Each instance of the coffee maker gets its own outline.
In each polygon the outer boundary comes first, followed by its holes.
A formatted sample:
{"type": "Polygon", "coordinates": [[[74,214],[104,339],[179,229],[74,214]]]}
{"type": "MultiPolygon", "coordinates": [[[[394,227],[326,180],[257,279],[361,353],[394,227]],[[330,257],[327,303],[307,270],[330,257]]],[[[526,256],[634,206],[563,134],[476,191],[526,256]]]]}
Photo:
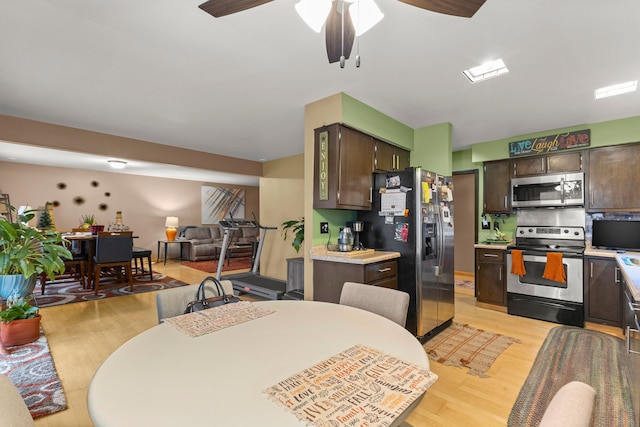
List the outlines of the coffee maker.
{"type": "Polygon", "coordinates": [[[354,241],[353,250],[360,250],[364,249],[364,248],[360,240],[360,234],[363,230],[365,224],[361,221],[354,221],[352,224],[352,229],[354,233],[354,241]]]}

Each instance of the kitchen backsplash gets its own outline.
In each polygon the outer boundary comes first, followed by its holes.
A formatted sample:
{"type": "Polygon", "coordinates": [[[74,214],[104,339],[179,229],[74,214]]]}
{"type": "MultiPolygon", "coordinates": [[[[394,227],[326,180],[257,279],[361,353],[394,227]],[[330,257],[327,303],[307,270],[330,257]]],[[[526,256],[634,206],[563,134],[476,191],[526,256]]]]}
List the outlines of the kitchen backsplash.
{"type": "Polygon", "coordinates": [[[509,215],[502,214],[498,215],[485,215],[486,220],[489,221],[490,229],[478,229],[478,241],[481,242],[494,237],[495,233],[494,227],[496,222],[498,222],[499,230],[505,234],[507,239],[511,240],[514,239],[516,227],[516,215],[509,215]]]}

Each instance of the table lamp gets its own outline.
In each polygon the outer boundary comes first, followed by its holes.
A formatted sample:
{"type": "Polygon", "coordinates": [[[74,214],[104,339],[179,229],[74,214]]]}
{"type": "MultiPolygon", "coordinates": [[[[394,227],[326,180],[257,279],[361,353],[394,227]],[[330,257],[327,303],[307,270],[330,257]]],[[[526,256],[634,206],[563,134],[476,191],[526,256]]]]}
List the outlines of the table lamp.
{"type": "Polygon", "coordinates": [[[168,216],[166,219],[165,228],[166,226],[166,231],[167,241],[175,241],[175,239],[177,232],[176,227],[178,227],[179,223],[179,218],[175,216],[168,216]]]}

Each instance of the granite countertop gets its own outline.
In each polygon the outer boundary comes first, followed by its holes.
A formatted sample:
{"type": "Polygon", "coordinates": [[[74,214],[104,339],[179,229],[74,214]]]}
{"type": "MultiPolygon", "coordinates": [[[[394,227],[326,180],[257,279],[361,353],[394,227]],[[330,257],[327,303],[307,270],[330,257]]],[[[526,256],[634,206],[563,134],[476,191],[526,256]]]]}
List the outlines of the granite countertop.
{"type": "Polygon", "coordinates": [[[627,253],[616,253],[615,258],[620,269],[627,283],[627,288],[636,302],[640,302],[640,253],[636,252],[631,252],[627,253]]]}
{"type": "Polygon", "coordinates": [[[313,260],[317,260],[335,262],[354,264],[369,264],[392,259],[399,258],[401,254],[398,252],[394,252],[371,250],[365,251],[361,253],[357,253],[358,251],[347,252],[343,254],[327,250],[325,246],[319,246],[317,247],[313,247],[310,252],[310,258],[313,260]]]}
{"type": "Polygon", "coordinates": [[[504,242],[490,242],[492,243],[484,242],[479,242],[474,244],[474,247],[477,248],[486,249],[505,250],[509,249],[515,243],[512,241],[506,241],[504,242]]]}

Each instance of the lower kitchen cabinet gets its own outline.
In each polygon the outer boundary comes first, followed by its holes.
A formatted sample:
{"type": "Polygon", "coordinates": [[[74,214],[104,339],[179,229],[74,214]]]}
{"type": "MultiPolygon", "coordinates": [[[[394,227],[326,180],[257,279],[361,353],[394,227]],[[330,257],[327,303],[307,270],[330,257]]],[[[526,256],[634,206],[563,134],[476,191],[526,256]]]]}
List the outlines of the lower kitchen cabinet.
{"type": "Polygon", "coordinates": [[[339,303],[341,293],[344,282],[355,282],[390,288],[397,289],[398,272],[396,260],[389,260],[367,264],[358,264],[318,260],[313,260],[313,283],[314,293],[313,300],[326,302],[339,303]]]}
{"type": "Polygon", "coordinates": [[[506,306],[506,275],[505,250],[483,249],[479,248],[475,250],[476,263],[475,286],[477,301],[490,304],[502,306],[506,306]]]}
{"type": "Polygon", "coordinates": [[[588,257],[588,256],[584,258],[584,303],[585,321],[594,323],[603,324],[619,327],[622,327],[622,283],[620,279],[620,273],[615,258],[588,257]]]}

